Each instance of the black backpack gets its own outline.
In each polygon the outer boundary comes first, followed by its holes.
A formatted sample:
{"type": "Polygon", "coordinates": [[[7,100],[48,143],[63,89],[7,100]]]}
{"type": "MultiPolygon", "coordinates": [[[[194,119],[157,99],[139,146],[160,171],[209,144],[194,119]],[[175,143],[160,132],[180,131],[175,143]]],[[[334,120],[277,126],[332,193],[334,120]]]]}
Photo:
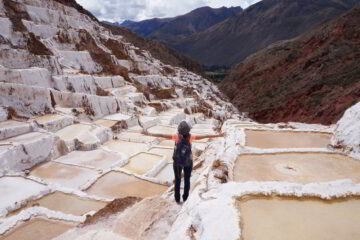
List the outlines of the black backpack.
{"type": "Polygon", "coordinates": [[[185,139],[182,135],[179,135],[180,140],[179,142],[175,142],[175,146],[174,150],[173,155],[174,164],[178,166],[184,167],[188,167],[192,166],[193,163],[191,146],[190,141],[190,134],[187,139],[186,137],[185,139]]]}

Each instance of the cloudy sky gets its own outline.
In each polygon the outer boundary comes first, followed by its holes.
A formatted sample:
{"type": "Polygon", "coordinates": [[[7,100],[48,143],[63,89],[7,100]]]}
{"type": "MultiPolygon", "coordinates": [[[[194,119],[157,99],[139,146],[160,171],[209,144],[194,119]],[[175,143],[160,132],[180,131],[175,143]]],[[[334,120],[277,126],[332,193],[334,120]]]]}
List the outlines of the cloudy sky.
{"type": "Polygon", "coordinates": [[[122,22],[122,21],[127,20],[139,21],[156,17],[160,18],[178,16],[200,7],[207,6],[218,8],[223,6],[227,7],[238,6],[245,8],[254,3],[261,0],[77,0],[78,3],[91,12],[101,20],[122,22]]]}

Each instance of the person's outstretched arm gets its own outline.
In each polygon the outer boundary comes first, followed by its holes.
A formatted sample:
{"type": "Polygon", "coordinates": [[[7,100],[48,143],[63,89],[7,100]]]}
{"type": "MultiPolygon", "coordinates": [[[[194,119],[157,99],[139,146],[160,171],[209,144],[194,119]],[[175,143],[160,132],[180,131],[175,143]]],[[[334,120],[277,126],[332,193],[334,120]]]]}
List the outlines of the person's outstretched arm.
{"type": "Polygon", "coordinates": [[[225,134],[223,133],[219,134],[213,135],[197,135],[193,136],[195,137],[195,140],[199,140],[207,138],[211,138],[224,137],[225,134]]]}
{"type": "Polygon", "coordinates": [[[142,134],[149,136],[158,137],[169,139],[173,139],[172,138],[173,135],[165,134],[160,134],[150,133],[146,130],[144,130],[143,129],[142,134]]]}

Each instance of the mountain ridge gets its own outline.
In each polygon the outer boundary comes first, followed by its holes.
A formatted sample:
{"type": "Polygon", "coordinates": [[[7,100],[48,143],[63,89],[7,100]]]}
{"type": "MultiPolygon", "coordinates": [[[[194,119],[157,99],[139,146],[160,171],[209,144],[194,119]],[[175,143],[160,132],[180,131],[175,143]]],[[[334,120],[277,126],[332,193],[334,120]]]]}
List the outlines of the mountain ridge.
{"type": "Polygon", "coordinates": [[[275,43],[264,49],[250,56],[238,65],[234,66],[229,76],[220,84],[220,88],[224,91],[240,111],[248,112],[250,117],[260,122],[276,122],[299,121],[313,123],[331,124],[339,120],[346,109],[360,100],[360,68],[359,64],[360,60],[360,5],[358,4],[352,10],[341,16],[293,39],[275,43]]]}
{"type": "MultiPolygon", "coordinates": [[[[197,29],[191,31],[191,24],[184,25],[173,23],[177,19],[187,17],[189,20],[194,11],[176,18],[164,19],[154,19],[146,20],[141,23],[130,24],[129,29],[149,38],[155,39],[165,44],[200,63],[208,67],[213,66],[231,66],[238,63],[243,60],[248,56],[264,48],[277,41],[289,39],[293,38],[309,30],[317,25],[332,19],[342,14],[351,8],[356,3],[360,0],[263,0],[243,10],[223,18],[223,19],[215,24],[209,25],[205,28],[197,29]]],[[[206,19],[206,14],[201,13],[203,9],[196,9],[197,15],[202,16],[206,19]]]]}
{"type": "Polygon", "coordinates": [[[213,26],[202,32],[190,36],[185,39],[181,39],[169,45],[199,62],[205,65],[225,65],[230,66],[243,60],[248,56],[266,47],[270,44],[280,40],[284,40],[293,38],[319,24],[340,15],[351,8],[354,4],[360,2],[356,0],[348,0],[332,1],[317,0],[313,1],[307,0],[264,0],[251,6],[241,13],[213,26]]]}
{"type": "Polygon", "coordinates": [[[192,34],[198,32],[202,31],[224,20],[229,17],[242,11],[242,7],[232,7],[228,8],[224,7],[218,8],[202,7],[193,10],[183,15],[178,16],[171,18],[155,18],[142,21],[138,22],[126,22],[119,25],[121,25],[128,28],[133,31],[143,36],[146,36],[164,41],[165,39],[170,40],[174,36],[187,36],[192,34]]]}

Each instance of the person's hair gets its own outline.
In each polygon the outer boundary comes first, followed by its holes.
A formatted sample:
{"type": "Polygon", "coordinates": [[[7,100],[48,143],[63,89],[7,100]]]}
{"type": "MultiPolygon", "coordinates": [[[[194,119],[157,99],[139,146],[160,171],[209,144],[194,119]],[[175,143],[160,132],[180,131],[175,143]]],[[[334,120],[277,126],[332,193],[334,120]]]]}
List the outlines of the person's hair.
{"type": "Polygon", "coordinates": [[[184,136],[186,139],[190,134],[191,126],[190,128],[189,124],[185,121],[182,121],[178,126],[178,132],[179,134],[184,136]]]}

